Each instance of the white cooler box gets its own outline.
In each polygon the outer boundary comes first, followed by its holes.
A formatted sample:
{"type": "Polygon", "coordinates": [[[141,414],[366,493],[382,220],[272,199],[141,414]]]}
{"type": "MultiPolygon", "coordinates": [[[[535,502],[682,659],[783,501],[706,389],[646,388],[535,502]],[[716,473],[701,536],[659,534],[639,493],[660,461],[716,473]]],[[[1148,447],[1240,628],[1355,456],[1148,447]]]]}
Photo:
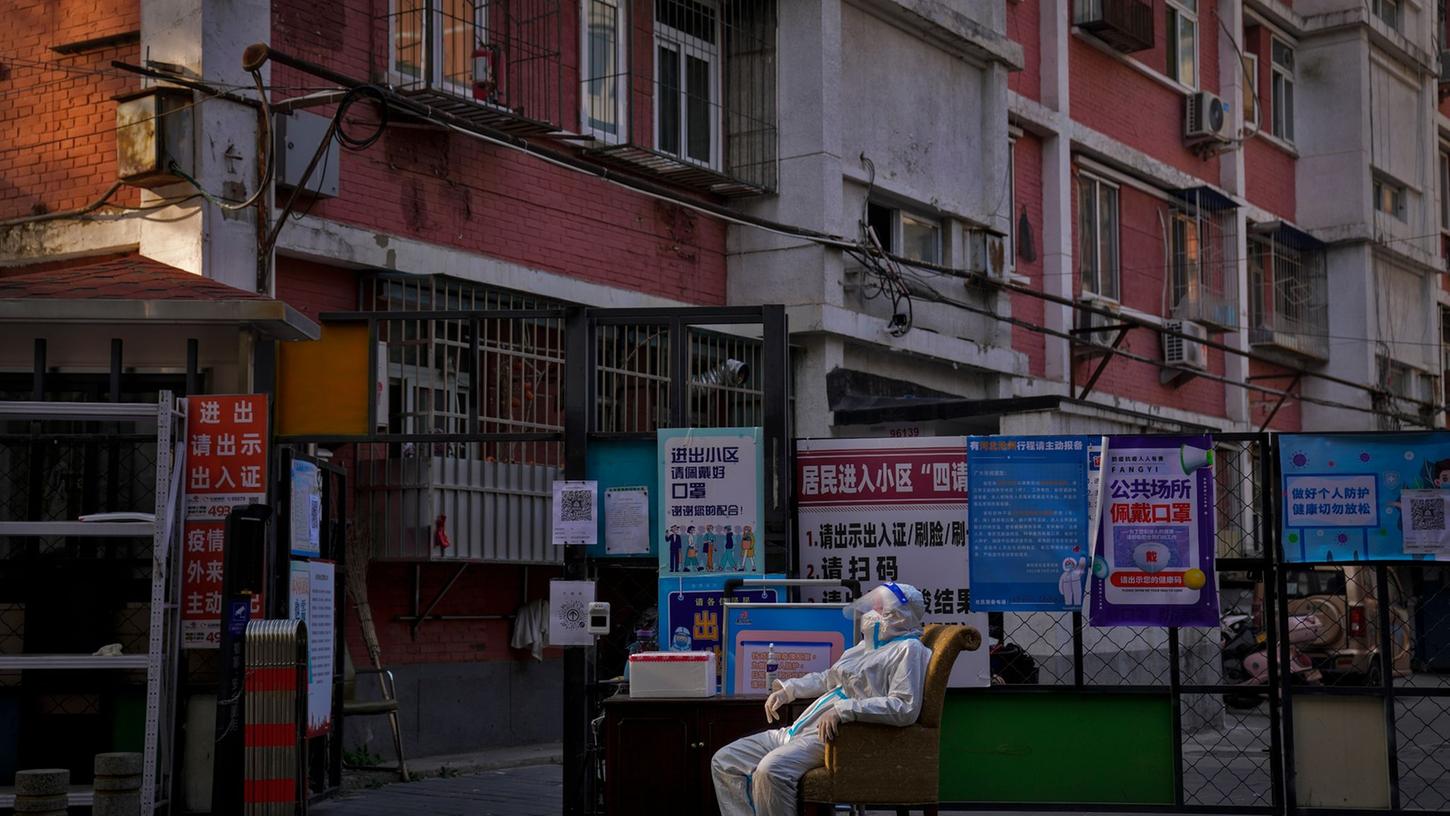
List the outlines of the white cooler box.
{"type": "Polygon", "coordinates": [[[712,652],[641,652],[629,656],[630,697],[637,698],[691,697],[698,698],[716,696],[716,655],[712,652]]]}

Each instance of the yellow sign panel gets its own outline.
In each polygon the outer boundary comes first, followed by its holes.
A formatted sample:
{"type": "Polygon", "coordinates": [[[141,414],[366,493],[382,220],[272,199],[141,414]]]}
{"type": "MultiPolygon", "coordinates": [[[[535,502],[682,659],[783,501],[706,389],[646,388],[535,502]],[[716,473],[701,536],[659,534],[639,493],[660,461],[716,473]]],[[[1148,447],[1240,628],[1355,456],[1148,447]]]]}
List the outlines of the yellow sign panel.
{"type": "Polygon", "coordinates": [[[368,331],[366,322],[323,324],[320,339],[315,341],[284,342],[279,345],[276,433],[281,436],[360,436],[368,433],[368,397],[374,381],[369,370],[368,331]]]}

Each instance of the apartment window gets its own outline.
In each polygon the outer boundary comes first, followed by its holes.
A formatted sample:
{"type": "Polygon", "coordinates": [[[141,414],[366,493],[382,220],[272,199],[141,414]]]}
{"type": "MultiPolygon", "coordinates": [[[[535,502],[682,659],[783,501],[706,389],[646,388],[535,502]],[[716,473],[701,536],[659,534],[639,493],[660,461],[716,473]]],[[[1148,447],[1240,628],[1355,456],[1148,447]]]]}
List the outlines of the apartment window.
{"type": "Polygon", "coordinates": [[[1176,311],[1181,305],[1197,305],[1202,299],[1208,284],[1207,278],[1212,266],[1211,258],[1213,242],[1210,238],[1207,219],[1196,217],[1190,213],[1176,212],[1171,216],[1170,246],[1170,281],[1172,289],[1172,303],[1176,311]]]}
{"type": "Polygon", "coordinates": [[[1006,268],[1010,270],[1015,267],[1017,244],[1017,227],[1015,185],[1015,153],[1016,139],[1009,141],[1007,187],[1008,206],[1007,213],[1007,227],[1006,268]]]}
{"type": "Polygon", "coordinates": [[[1243,120],[1246,125],[1258,125],[1258,111],[1262,103],[1259,88],[1259,62],[1257,54],[1244,54],[1244,77],[1243,120]]]}
{"type": "Polygon", "coordinates": [[[1292,48],[1275,37],[1271,43],[1271,61],[1272,79],[1271,102],[1272,109],[1271,124],[1271,131],[1274,136],[1292,142],[1294,138],[1294,53],[1292,48]]]}
{"type": "Polygon", "coordinates": [[[685,160],[712,167],[719,166],[720,46],[718,7],[716,3],[693,0],[655,0],[655,74],[657,81],[657,95],[655,108],[656,150],[685,160]]]}
{"type": "MultiPolygon", "coordinates": [[[[1450,310],[1443,307],[1439,309],[1441,329],[1441,367],[1442,403],[1450,406],[1450,310]]],[[[1446,424],[1450,426],[1450,412],[1446,414],[1446,424]]]]}
{"type": "Polygon", "coordinates": [[[484,0],[390,0],[391,56],[392,71],[401,85],[425,84],[465,96],[472,95],[475,80],[474,53],[476,46],[489,44],[488,23],[488,3],[484,0]]]}
{"type": "Polygon", "coordinates": [[[913,260],[936,264],[941,262],[941,222],[928,216],[873,202],[867,204],[867,224],[875,234],[885,252],[913,260]]]}
{"type": "Polygon", "coordinates": [[[1373,205],[1375,209],[1402,221],[1406,219],[1406,188],[1402,185],[1385,178],[1375,177],[1373,183],[1373,205]]]}
{"type": "Polygon", "coordinates": [[[1401,7],[1401,0],[1371,0],[1374,14],[1378,17],[1391,29],[1398,30],[1399,26],[1401,7]]]}
{"type": "Polygon", "coordinates": [[[1166,7],[1167,45],[1167,72],[1169,76],[1184,85],[1197,88],[1198,84],[1197,51],[1197,15],[1198,0],[1167,0],[1166,7]]]}
{"type": "Polygon", "coordinates": [[[1090,175],[1080,173],[1078,186],[1079,228],[1079,250],[1082,285],[1085,292],[1116,300],[1119,296],[1119,192],[1116,186],[1090,175]]]}
{"type": "Polygon", "coordinates": [[[582,65],[585,71],[582,96],[583,109],[581,113],[584,131],[606,142],[618,142],[625,137],[626,107],[625,76],[627,29],[625,22],[625,10],[619,0],[583,0],[581,19],[585,21],[581,34],[582,65]]]}
{"type": "Polygon", "coordinates": [[[1438,161],[1438,186],[1440,201],[1440,223],[1442,251],[1442,257],[1450,258],[1450,153],[1442,149],[1439,154],[1438,161]]]}

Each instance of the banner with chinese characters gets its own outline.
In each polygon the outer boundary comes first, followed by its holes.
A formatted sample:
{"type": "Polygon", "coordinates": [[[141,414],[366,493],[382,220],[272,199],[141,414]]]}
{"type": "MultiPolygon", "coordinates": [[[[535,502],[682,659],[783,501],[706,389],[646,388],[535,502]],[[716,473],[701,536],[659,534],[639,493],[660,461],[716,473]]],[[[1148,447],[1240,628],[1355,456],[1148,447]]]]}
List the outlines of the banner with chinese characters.
{"type": "Polygon", "coordinates": [[[1219,627],[1216,585],[1214,491],[1212,444],[1210,437],[1138,437],[1110,436],[1102,466],[1102,517],[1091,570],[1088,622],[1093,626],[1219,627]]]}
{"type": "Polygon", "coordinates": [[[660,491],[658,535],[662,536],[659,552],[659,576],[717,573],[760,573],[764,572],[763,499],[763,464],[760,428],[659,429],[657,441],[660,491]]]}
{"type": "MultiPolygon", "coordinates": [[[[731,575],[711,575],[664,577],[659,578],[658,603],[658,646],[661,651],[707,651],[716,653],[717,679],[723,674],[724,656],[721,652],[724,620],[724,586],[727,578],[780,578],[780,575],[766,576],[736,573],[731,575]]],[[[736,588],[732,594],[731,602],[770,603],[786,600],[784,587],[774,586],[755,586],[748,588],[736,588]]]]}
{"type": "Polygon", "coordinates": [[[1278,436],[1281,483],[1282,544],[1284,559],[1289,562],[1341,562],[1406,559],[1450,560],[1450,538],[1447,534],[1446,514],[1450,493],[1450,432],[1318,436],[1287,434],[1278,436]]]}
{"type": "MultiPolygon", "coordinates": [[[[883,582],[898,581],[915,586],[922,591],[929,623],[964,623],[987,633],[986,614],[972,614],[969,589],[966,437],[937,437],[798,440],[796,444],[797,560],[799,578],[856,579],[865,589],[883,582]]],[[[986,666],[988,649],[960,654],[952,674],[952,686],[985,685],[990,678],[986,666]]],[[[844,601],[843,590],[801,590],[804,600],[844,601]]]]}
{"type": "Polygon", "coordinates": [[[1089,449],[1102,441],[1099,436],[971,437],[968,442],[968,484],[970,495],[970,568],[972,609],[978,612],[1081,611],[1089,548],[1089,449]]]}
{"type": "MultiPolygon", "coordinates": [[[[233,396],[199,396],[188,398],[185,520],[182,583],[181,635],[183,648],[215,648],[219,646],[222,593],[223,549],[226,519],[234,507],[267,501],[268,425],[267,398],[264,394],[233,396]]],[[[261,613],[260,598],[254,596],[252,613],[255,618],[261,613]]]]}

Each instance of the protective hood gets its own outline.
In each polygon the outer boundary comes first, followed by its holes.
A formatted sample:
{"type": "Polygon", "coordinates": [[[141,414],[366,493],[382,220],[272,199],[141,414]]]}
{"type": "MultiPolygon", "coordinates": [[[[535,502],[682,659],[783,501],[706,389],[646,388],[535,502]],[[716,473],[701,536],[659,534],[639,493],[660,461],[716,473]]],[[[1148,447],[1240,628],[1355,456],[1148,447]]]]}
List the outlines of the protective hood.
{"type": "Polygon", "coordinates": [[[921,635],[925,606],[923,598],[919,590],[908,584],[886,583],[868,591],[855,601],[846,611],[847,615],[856,614],[863,642],[872,649],[904,637],[917,637],[921,635]]]}

